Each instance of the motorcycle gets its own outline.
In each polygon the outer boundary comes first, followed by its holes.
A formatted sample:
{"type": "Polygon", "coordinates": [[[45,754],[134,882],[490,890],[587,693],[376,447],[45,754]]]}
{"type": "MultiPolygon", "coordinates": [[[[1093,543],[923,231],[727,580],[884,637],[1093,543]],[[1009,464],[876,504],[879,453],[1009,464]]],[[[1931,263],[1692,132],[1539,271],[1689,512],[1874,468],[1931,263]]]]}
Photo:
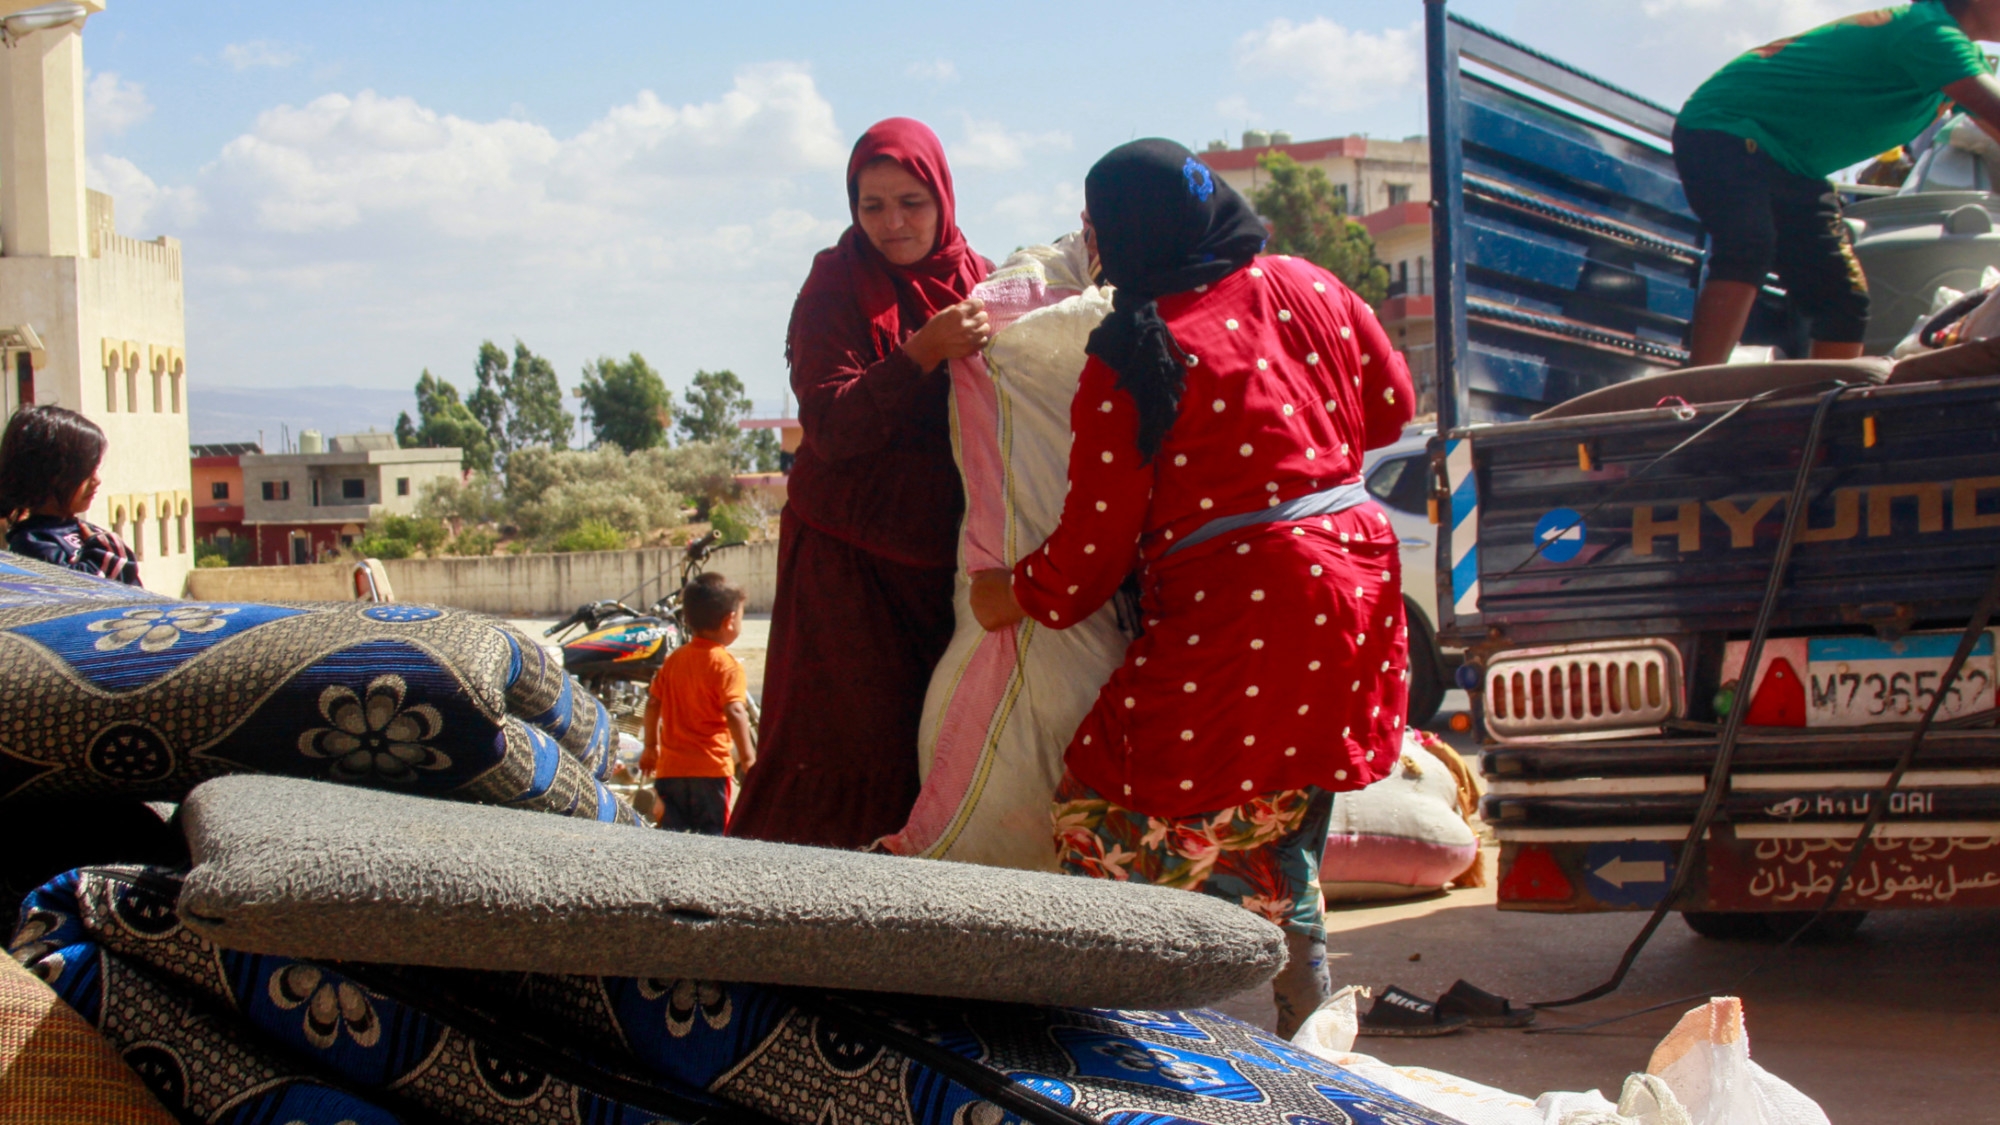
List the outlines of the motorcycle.
{"type": "Polygon", "coordinates": [[[621,597],[587,603],[546,630],[544,636],[558,639],[565,669],[606,706],[621,729],[633,735],[641,735],[648,687],[666,657],[693,636],[681,606],[682,593],[703,568],[703,564],[718,552],[743,545],[741,541],[722,543],[719,532],[712,531],[688,544],[680,568],[679,583],[642,612],[627,604],[625,599],[636,595],[665,575],[651,579],[621,597]]]}

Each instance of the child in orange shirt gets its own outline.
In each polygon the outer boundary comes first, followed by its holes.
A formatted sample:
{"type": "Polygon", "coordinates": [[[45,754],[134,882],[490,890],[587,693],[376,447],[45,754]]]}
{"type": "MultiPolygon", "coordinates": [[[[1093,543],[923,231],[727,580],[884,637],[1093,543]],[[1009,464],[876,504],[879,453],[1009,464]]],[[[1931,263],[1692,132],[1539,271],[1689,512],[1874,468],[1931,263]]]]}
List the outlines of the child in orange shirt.
{"type": "Polygon", "coordinates": [[[746,672],[727,648],[740,636],[745,593],[720,574],[699,574],[682,593],[683,613],[695,637],[667,657],[650,685],[641,769],[651,774],[662,811],[658,824],[661,829],[722,836],[735,795],[735,775],[754,766],[755,750],[749,723],[746,672]]]}

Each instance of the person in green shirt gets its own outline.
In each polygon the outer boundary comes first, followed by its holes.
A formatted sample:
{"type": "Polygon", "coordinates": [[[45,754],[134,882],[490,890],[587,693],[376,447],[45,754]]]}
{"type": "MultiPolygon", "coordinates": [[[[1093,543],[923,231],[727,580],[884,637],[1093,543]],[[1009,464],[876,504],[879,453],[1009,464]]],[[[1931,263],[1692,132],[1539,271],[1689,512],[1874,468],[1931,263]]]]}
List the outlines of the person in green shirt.
{"type": "Polygon", "coordinates": [[[1909,141],[1936,119],[1947,97],[1973,115],[1987,131],[2000,139],[2000,91],[1975,40],[2000,39],[2000,0],[1921,0],[1857,15],[1746,52],[1710,77],[1682,108],[1673,137],[1674,156],[1690,206],[1711,236],[1708,270],[1690,330],[1691,366],[1724,363],[1738,342],[1763,281],[1774,269],[1798,311],[1811,318],[1813,358],[1851,358],[1861,354],[1868,313],[1868,288],[1829,177],[1834,172],[1909,141]]]}

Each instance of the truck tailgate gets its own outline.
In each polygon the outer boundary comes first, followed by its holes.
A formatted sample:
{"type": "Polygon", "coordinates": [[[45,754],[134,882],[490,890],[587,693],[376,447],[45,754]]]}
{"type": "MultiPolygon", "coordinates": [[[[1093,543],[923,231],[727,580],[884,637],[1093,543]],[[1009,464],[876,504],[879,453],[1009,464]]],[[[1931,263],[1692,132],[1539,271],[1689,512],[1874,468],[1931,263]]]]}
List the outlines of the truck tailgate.
{"type": "MultiPolygon", "coordinates": [[[[1712,406],[1685,420],[1670,409],[1465,429],[1439,440],[1433,454],[1449,484],[1444,523],[1451,568],[1440,567],[1440,602],[1455,605],[1452,640],[1475,645],[1500,632],[1512,643],[1748,628],[1765,586],[1816,398],[1752,405],[1686,450],[1654,465],[1656,459],[1722,413],[1712,406]],[[1537,535],[1563,537],[1536,553],[1537,535]]],[[[1912,621],[1963,619],[1988,584],[2000,535],[2000,378],[1955,383],[1854,389],[1832,408],[1815,461],[1807,517],[1775,623],[1779,629],[1897,619],[1912,621]]]]}

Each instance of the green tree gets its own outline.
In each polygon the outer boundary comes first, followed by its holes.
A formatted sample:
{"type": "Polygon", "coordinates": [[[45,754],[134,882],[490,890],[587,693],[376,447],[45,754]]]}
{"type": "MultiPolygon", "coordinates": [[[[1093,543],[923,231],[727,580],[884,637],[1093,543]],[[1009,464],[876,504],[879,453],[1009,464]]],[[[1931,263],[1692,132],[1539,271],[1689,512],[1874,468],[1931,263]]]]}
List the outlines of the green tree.
{"type": "Polygon", "coordinates": [[[686,441],[711,443],[729,449],[732,465],[740,470],[772,471],[778,466],[779,442],[775,432],[765,429],[745,431],[737,423],[752,412],[754,405],[741,381],[733,372],[724,370],[715,372],[697,371],[683,397],[687,407],[679,412],[678,425],[686,441]]]}
{"type": "Polygon", "coordinates": [[[507,382],[506,402],[508,407],[507,435],[510,451],[540,446],[556,450],[567,449],[575,421],[563,403],[563,390],[553,364],[532,352],[517,338],[513,364],[507,382]]]}
{"type": "Polygon", "coordinates": [[[489,340],[482,341],[475,363],[476,388],[465,399],[466,410],[486,428],[494,453],[494,462],[504,470],[509,455],[520,449],[539,446],[566,450],[575,422],[564,406],[562,387],[553,365],[517,339],[511,365],[507,353],[489,340]]]}
{"type": "Polygon", "coordinates": [[[585,410],[585,418],[599,445],[615,445],[629,453],[661,444],[672,418],[672,399],[662,377],[635,351],[622,363],[608,356],[585,365],[580,391],[585,410]]]}
{"type": "Polygon", "coordinates": [[[735,450],[731,446],[708,442],[685,442],[677,446],[647,451],[647,473],[657,475],[669,488],[694,502],[697,519],[707,519],[715,505],[734,500],[739,496],[740,488],[736,479],[735,450]]]}
{"type": "Polygon", "coordinates": [[[371,520],[364,534],[354,545],[355,552],[362,557],[386,559],[405,559],[421,553],[435,556],[446,540],[448,531],[440,520],[435,519],[384,514],[371,520]]]}
{"type": "Polygon", "coordinates": [[[1272,225],[1267,251],[1301,256],[1334,274],[1372,306],[1380,303],[1386,295],[1389,278],[1387,267],[1374,259],[1374,243],[1363,226],[1345,215],[1345,199],[1320,168],[1302,166],[1287,153],[1272,151],[1258,159],[1269,180],[1251,193],[1251,202],[1261,216],[1272,225]]]}
{"type": "Polygon", "coordinates": [[[628,455],[613,445],[589,451],[556,451],[538,447],[516,451],[510,460],[504,495],[508,518],[525,537],[545,545],[592,520],[601,521],[626,536],[642,536],[683,523],[684,494],[675,487],[677,480],[690,478],[690,473],[676,471],[668,450],[656,447],[628,455]]]}
{"type": "Polygon", "coordinates": [[[776,430],[765,428],[741,431],[736,446],[737,463],[746,470],[758,472],[772,472],[778,470],[782,451],[780,438],[776,430]]]}
{"type": "Polygon", "coordinates": [[[481,342],[475,366],[475,388],[465,399],[467,407],[486,429],[499,454],[512,451],[505,434],[509,372],[507,353],[488,340],[481,342]]]}
{"type": "Polygon", "coordinates": [[[250,566],[254,543],[251,538],[236,536],[195,543],[194,547],[195,565],[201,568],[250,566]]]}
{"type": "Polygon", "coordinates": [[[434,479],[423,482],[416,508],[418,516],[452,522],[461,526],[501,522],[507,510],[500,480],[493,472],[476,472],[464,481],[451,478],[434,479]]]}
{"type": "Polygon", "coordinates": [[[400,415],[395,430],[399,445],[404,448],[433,448],[456,447],[462,450],[461,468],[471,471],[488,472],[492,470],[494,450],[487,429],[460,398],[457,389],[449,382],[435,377],[425,368],[415,388],[419,420],[413,423],[407,411],[400,415]]]}
{"type": "Polygon", "coordinates": [[[610,550],[622,550],[628,546],[627,536],[605,520],[589,519],[556,537],[550,545],[554,552],[580,552],[610,550]]]}
{"type": "Polygon", "coordinates": [[[687,408],[679,413],[678,424],[685,441],[732,443],[739,429],[734,423],[752,409],[752,404],[740,379],[728,370],[710,372],[703,370],[696,373],[683,396],[687,408]]]}

